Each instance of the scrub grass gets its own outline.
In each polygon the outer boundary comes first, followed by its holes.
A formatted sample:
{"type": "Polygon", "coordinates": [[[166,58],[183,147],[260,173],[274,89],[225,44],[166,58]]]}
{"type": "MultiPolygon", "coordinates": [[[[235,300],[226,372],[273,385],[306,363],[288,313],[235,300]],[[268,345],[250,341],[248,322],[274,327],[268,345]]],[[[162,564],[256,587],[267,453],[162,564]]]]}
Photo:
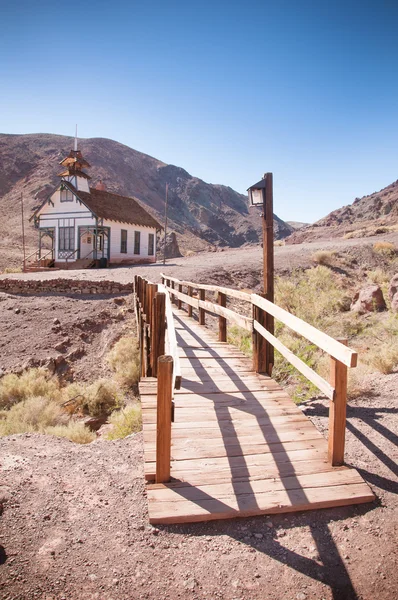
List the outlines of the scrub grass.
{"type": "Polygon", "coordinates": [[[108,440],[122,439],[131,434],[140,431],[142,428],[142,422],[141,405],[137,403],[124,409],[114,411],[110,417],[109,421],[113,426],[107,437],[108,440]]]}
{"type": "Polygon", "coordinates": [[[139,351],[136,337],[124,336],[116,343],[108,355],[108,361],[111,368],[114,371],[116,380],[123,386],[130,387],[138,383],[139,377],[139,351]]]}

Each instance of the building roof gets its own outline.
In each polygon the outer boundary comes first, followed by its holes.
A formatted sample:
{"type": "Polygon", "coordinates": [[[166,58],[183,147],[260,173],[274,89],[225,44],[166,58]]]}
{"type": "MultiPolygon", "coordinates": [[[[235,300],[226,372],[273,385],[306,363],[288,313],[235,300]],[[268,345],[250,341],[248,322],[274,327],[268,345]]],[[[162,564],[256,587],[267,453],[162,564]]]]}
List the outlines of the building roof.
{"type": "Polygon", "coordinates": [[[92,187],[89,192],[77,191],[68,181],[67,184],[72,190],[97,217],[109,220],[136,225],[140,225],[158,229],[162,229],[162,227],[141,205],[136,199],[115,194],[108,191],[98,190],[92,187]]]}

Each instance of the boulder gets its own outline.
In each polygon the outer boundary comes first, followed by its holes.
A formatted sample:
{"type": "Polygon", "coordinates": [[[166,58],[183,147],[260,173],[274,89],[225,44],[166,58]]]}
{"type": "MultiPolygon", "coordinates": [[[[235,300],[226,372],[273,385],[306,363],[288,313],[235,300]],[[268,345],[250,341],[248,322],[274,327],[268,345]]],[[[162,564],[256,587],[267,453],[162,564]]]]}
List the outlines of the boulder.
{"type": "Polygon", "coordinates": [[[391,307],[394,312],[398,312],[398,272],[391,280],[389,286],[389,297],[391,301],[391,307]]]}
{"type": "Polygon", "coordinates": [[[167,235],[166,244],[166,258],[174,258],[181,257],[182,255],[179,249],[176,234],[175,232],[171,232],[171,233],[167,235]]]}
{"type": "Polygon", "coordinates": [[[357,292],[351,305],[351,310],[363,314],[369,312],[378,312],[386,310],[386,305],[382,291],[380,287],[376,285],[368,285],[357,292]]]}

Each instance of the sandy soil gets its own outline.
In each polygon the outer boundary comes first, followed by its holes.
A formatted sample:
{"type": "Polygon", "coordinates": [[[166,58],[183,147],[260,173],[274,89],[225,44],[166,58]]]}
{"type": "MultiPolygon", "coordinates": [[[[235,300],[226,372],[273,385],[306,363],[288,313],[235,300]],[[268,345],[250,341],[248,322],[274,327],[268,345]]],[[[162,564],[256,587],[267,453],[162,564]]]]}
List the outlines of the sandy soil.
{"type": "MultiPolygon", "coordinates": [[[[202,598],[279,600],[334,599],[391,600],[398,597],[397,552],[397,445],[398,407],[391,394],[397,390],[398,378],[397,374],[374,380],[374,395],[351,403],[348,414],[347,461],[358,468],[379,498],[374,504],[297,514],[154,528],[148,525],[142,461],[142,434],[114,442],[98,441],[82,448],[66,440],[36,435],[18,435],[0,440],[2,516],[0,520],[1,538],[0,597],[4,600],[46,599],[87,600],[202,598]]],[[[326,404],[318,401],[305,409],[321,429],[327,431],[326,404]]]]}
{"type": "Polygon", "coordinates": [[[25,368],[45,365],[69,380],[93,380],[107,375],[109,368],[104,357],[121,334],[126,326],[124,316],[127,311],[132,311],[130,300],[124,296],[116,297],[71,295],[65,296],[46,294],[35,296],[13,295],[0,293],[0,371],[4,373],[21,371],[25,368]]]}

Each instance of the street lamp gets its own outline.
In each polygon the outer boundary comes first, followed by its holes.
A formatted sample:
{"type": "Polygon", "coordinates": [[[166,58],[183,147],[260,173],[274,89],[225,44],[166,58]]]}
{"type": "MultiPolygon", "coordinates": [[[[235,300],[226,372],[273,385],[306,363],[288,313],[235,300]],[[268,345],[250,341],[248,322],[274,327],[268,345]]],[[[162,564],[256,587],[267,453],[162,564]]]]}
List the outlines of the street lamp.
{"type": "Polygon", "coordinates": [[[267,174],[265,174],[263,179],[257,183],[249,187],[247,191],[248,191],[249,201],[251,206],[255,206],[264,204],[264,200],[265,192],[266,188],[267,174]]]}

